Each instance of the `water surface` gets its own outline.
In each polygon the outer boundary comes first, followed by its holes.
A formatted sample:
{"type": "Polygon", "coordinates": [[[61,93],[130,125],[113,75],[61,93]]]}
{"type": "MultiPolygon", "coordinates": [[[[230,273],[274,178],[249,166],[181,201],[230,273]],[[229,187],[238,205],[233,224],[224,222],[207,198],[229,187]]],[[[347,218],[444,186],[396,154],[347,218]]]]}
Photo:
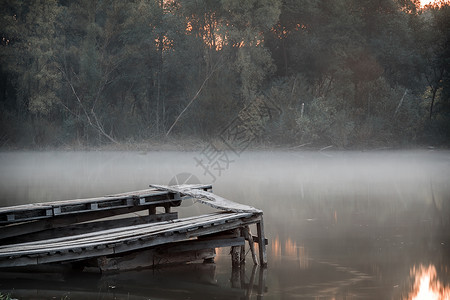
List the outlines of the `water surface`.
{"type": "MultiPolygon", "coordinates": [[[[145,270],[106,275],[71,273],[0,273],[0,292],[24,299],[190,299],[206,298],[227,299],[243,298],[290,299],[415,299],[424,294],[426,299],[448,299],[450,292],[450,151],[365,152],[323,152],[247,152],[233,157],[215,173],[214,192],[224,197],[260,208],[264,211],[264,224],[268,240],[268,269],[253,268],[249,255],[245,269],[233,272],[227,249],[220,249],[214,265],[191,265],[159,270],[145,270]]],[[[99,196],[146,188],[151,183],[168,184],[176,174],[191,173],[205,184],[213,179],[194,159],[201,153],[192,152],[2,152],[0,156],[0,206],[99,196]]],[[[185,203],[180,209],[180,217],[204,212],[199,204],[185,203]]]]}

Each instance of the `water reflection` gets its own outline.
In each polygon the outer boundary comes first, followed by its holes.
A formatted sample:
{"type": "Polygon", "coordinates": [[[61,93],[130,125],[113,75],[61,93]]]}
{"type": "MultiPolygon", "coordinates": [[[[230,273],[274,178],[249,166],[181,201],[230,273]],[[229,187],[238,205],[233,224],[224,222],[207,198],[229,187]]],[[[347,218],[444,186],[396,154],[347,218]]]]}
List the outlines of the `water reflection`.
{"type": "MultiPolygon", "coordinates": [[[[253,274],[251,258],[248,254],[245,272],[232,273],[229,249],[223,248],[217,252],[215,275],[195,268],[179,272],[162,270],[120,274],[107,286],[104,279],[76,284],[74,278],[67,279],[67,291],[92,292],[99,299],[108,299],[108,291],[155,298],[228,298],[262,297],[269,299],[374,299],[411,300],[421,295],[420,291],[438,292],[441,299],[447,299],[450,274],[445,268],[450,268],[450,151],[372,152],[333,152],[329,157],[316,152],[246,152],[214,184],[214,193],[264,210],[265,234],[269,238],[267,280],[263,293],[258,292],[260,273],[253,274]],[[421,281],[422,275],[428,272],[430,280],[421,281]],[[191,281],[199,276],[205,280],[191,281]],[[427,262],[422,267],[417,262],[427,262]],[[411,272],[411,280],[405,283],[411,272]]],[[[131,152],[39,152],[0,153],[0,206],[55,200],[98,196],[145,188],[150,183],[168,183],[174,175],[183,172],[193,172],[203,183],[207,179],[192,161],[196,153],[182,152],[150,152],[146,154],[131,152]]],[[[179,208],[180,218],[203,212],[198,205],[179,208]]],[[[53,288],[58,284],[42,282],[35,286],[37,293],[53,288]]],[[[0,292],[5,292],[5,281],[0,276],[0,292]]]]}
{"type": "Polygon", "coordinates": [[[21,299],[214,299],[262,299],[267,291],[266,280],[266,269],[255,266],[247,271],[244,265],[235,272],[217,272],[217,264],[205,264],[197,263],[178,266],[168,267],[161,269],[151,269],[102,275],[98,274],[75,272],[54,273],[38,272],[0,272],[0,291],[5,294],[10,293],[12,298],[21,299]]]}
{"type": "Polygon", "coordinates": [[[296,244],[298,243],[290,237],[286,238],[284,242],[282,247],[279,236],[274,237],[276,238],[270,240],[269,246],[270,256],[272,260],[272,263],[280,262],[283,257],[290,259],[296,262],[301,270],[305,270],[309,268],[309,261],[310,259],[307,250],[304,246],[296,244]]]}
{"type": "Polygon", "coordinates": [[[450,285],[444,285],[439,279],[437,273],[436,267],[433,265],[424,266],[423,264],[418,266],[414,266],[410,271],[410,275],[413,280],[413,285],[412,290],[408,296],[405,300],[450,300],[450,285]]]}
{"type": "Polygon", "coordinates": [[[278,236],[269,240],[269,252],[270,258],[269,273],[276,273],[278,281],[274,286],[269,281],[270,290],[267,297],[276,299],[282,296],[288,299],[294,298],[305,299],[364,299],[369,295],[365,289],[364,284],[373,278],[364,272],[348,265],[341,264],[335,260],[310,256],[308,248],[291,237],[281,238],[278,236]]]}

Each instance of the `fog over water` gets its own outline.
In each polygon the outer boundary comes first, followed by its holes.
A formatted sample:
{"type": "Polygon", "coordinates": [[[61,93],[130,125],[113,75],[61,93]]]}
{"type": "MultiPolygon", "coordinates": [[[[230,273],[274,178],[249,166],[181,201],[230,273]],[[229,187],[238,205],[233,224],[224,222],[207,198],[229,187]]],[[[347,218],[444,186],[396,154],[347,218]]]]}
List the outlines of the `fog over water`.
{"type": "MultiPolygon", "coordinates": [[[[168,298],[186,299],[204,296],[225,299],[237,297],[279,299],[414,299],[425,291],[419,289],[420,278],[431,277],[428,293],[439,287],[436,299],[449,299],[450,288],[450,151],[416,151],[344,152],[333,151],[249,152],[233,157],[223,169],[216,173],[213,192],[234,201],[254,206],[263,210],[265,230],[268,240],[268,265],[262,290],[256,281],[254,293],[235,286],[232,279],[231,262],[227,249],[219,251],[214,268],[205,270],[198,266],[167,270],[131,272],[105,276],[98,276],[88,282],[82,280],[85,275],[66,277],[57,292],[49,277],[39,285],[33,284],[37,278],[14,280],[22,275],[0,274],[0,292],[12,290],[31,290],[37,293],[46,291],[58,298],[71,293],[74,300],[76,293],[88,293],[94,299],[127,299],[124,295],[133,296],[129,299],[168,298]]],[[[194,159],[200,153],[194,152],[1,152],[0,157],[0,206],[100,196],[147,188],[149,184],[168,184],[175,175],[182,173],[192,173],[203,183],[211,183],[212,177],[201,168],[194,159]]],[[[179,210],[181,217],[206,211],[200,204],[185,203],[179,210]]],[[[252,270],[251,258],[247,257],[244,281],[251,281],[261,270],[252,270]]]]}

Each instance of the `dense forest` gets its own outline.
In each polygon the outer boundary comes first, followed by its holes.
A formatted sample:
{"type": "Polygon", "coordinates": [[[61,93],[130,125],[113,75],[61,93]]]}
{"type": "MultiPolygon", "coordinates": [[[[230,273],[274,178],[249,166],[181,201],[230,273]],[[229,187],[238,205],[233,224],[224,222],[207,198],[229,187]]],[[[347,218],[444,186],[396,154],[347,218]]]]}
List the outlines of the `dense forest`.
{"type": "Polygon", "coordinates": [[[94,146],[110,144],[162,143],[175,139],[213,140],[238,116],[246,130],[258,128],[255,145],[294,147],[304,145],[315,147],[333,146],[342,149],[422,146],[449,146],[450,136],[450,5],[447,1],[421,8],[417,0],[80,0],[7,0],[0,3],[1,24],[0,81],[0,147],[23,148],[94,146]]]}

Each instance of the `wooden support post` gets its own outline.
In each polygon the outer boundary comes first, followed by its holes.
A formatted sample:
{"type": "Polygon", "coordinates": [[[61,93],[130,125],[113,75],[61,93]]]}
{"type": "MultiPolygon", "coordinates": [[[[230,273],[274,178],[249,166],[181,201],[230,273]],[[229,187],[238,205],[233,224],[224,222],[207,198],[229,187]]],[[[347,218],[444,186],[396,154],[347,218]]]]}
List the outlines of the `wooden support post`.
{"type": "Polygon", "coordinates": [[[231,247],[232,267],[231,280],[231,284],[233,288],[240,288],[240,250],[239,252],[240,246],[233,246],[231,247]]]}
{"type": "Polygon", "coordinates": [[[239,267],[240,263],[240,246],[232,246],[231,249],[232,267],[239,267]]]}
{"type": "Polygon", "coordinates": [[[240,247],[240,264],[245,264],[246,257],[245,253],[246,255],[245,250],[245,244],[241,246],[240,247]]]}
{"type": "MultiPolygon", "coordinates": [[[[232,264],[232,268],[239,267],[240,263],[240,258],[241,260],[240,254],[241,246],[232,246],[231,250],[232,264]]],[[[241,230],[238,228],[237,228],[233,230],[233,234],[237,237],[241,236],[241,230]]]]}
{"type": "Polygon", "coordinates": [[[149,215],[153,215],[156,214],[156,206],[153,206],[148,209],[149,215]]]}
{"type": "Polygon", "coordinates": [[[246,240],[248,241],[250,249],[252,255],[252,259],[255,265],[258,265],[258,262],[254,245],[253,237],[250,231],[249,226],[246,226],[242,229],[243,233],[243,234],[246,240]]]}
{"type": "Polygon", "coordinates": [[[263,241],[258,244],[259,248],[260,264],[262,267],[266,267],[267,265],[267,257],[265,241],[264,228],[263,221],[263,217],[261,214],[260,221],[256,223],[257,227],[257,233],[260,241],[263,241]]]}
{"type": "MultiPolygon", "coordinates": [[[[245,243],[241,246],[240,247],[240,264],[245,264],[246,255],[245,250],[245,243]]],[[[244,228],[241,228],[240,231],[240,236],[245,238],[244,233],[244,228]]]]}

